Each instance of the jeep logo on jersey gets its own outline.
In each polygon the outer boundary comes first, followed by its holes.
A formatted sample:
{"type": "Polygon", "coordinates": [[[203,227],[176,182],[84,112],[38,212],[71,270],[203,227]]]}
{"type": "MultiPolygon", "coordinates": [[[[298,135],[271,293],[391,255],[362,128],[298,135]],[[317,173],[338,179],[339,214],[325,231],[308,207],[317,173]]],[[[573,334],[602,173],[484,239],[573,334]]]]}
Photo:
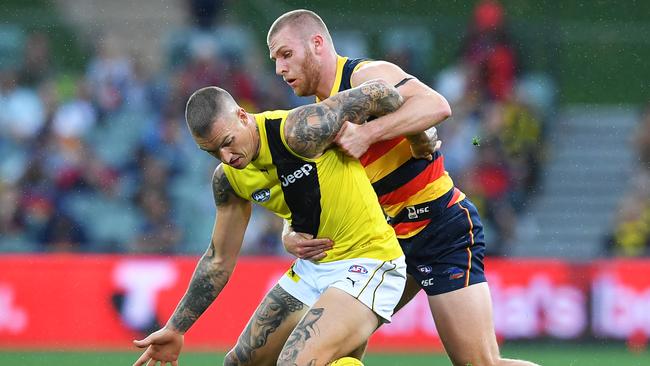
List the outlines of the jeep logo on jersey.
{"type": "Polygon", "coordinates": [[[430,212],[428,206],[424,207],[417,208],[413,206],[407,206],[408,219],[415,219],[419,218],[419,215],[430,212]]]}
{"type": "Polygon", "coordinates": [[[315,168],[309,164],[305,164],[287,176],[283,175],[280,176],[282,187],[286,187],[304,176],[309,176],[311,171],[315,168]]]}
{"type": "Polygon", "coordinates": [[[360,265],[353,265],[349,267],[348,272],[364,274],[367,274],[368,272],[366,268],[360,265]]]}
{"type": "Polygon", "coordinates": [[[269,200],[271,195],[270,191],[267,187],[263,189],[259,189],[253,192],[251,196],[253,200],[260,203],[265,202],[269,200]]]}

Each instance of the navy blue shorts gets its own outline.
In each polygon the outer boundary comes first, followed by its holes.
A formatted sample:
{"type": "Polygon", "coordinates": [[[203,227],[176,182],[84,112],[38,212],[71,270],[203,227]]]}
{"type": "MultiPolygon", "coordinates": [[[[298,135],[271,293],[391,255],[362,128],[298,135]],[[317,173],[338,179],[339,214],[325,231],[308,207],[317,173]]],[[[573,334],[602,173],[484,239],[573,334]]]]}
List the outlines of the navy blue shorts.
{"type": "Polygon", "coordinates": [[[485,254],[485,243],[482,224],[476,208],[467,198],[447,208],[439,211],[425,229],[413,237],[399,240],[406,257],[407,273],[414,277],[429,296],[450,292],[477,283],[486,282],[483,261],[485,254]]]}

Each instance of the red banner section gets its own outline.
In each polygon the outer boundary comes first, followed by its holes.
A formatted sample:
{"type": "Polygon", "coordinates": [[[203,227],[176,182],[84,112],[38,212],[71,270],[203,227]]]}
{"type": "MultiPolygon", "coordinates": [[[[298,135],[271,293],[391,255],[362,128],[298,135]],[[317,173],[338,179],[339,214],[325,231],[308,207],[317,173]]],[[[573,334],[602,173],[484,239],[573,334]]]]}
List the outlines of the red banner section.
{"type": "MultiPolygon", "coordinates": [[[[76,256],[71,255],[4,255],[0,260],[0,348],[80,349],[87,348],[129,348],[131,340],[142,336],[164,324],[183,294],[194,269],[197,258],[187,257],[76,256]]],[[[577,264],[556,260],[511,260],[491,259],[486,264],[493,301],[495,326],[499,337],[506,339],[528,339],[541,338],[572,339],[590,337],[625,339],[636,334],[650,335],[650,260],[616,260],[577,264]]],[[[186,336],[186,348],[226,350],[232,346],[260,300],[291,264],[286,258],[241,258],[234,274],[222,294],[186,336]]],[[[372,338],[370,348],[376,350],[428,350],[441,348],[426,298],[421,292],[412,302],[394,316],[393,323],[382,327],[372,338]]]]}

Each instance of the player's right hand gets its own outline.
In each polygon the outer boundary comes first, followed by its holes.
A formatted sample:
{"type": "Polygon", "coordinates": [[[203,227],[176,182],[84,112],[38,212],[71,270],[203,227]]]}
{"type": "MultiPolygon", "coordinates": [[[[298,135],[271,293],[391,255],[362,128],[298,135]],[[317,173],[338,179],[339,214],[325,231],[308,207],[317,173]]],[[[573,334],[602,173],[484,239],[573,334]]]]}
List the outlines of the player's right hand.
{"type": "Polygon", "coordinates": [[[338,145],[343,152],[352,157],[359,159],[368,149],[373,142],[370,139],[369,134],[365,133],[362,125],[358,125],[348,121],[344,122],[335,138],[334,142],[338,145]]]}
{"type": "Polygon", "coordinates": [[[438,138],[437,134],[437,130],[435,127],[431,127],[422,134],[415,135],[409,139],[412,156],[417,159],[422,159],[433,160],[433,154],[441,148],[441,142],[438,138]],[[420,138],[423,136],[425,138],[420,138]]]}
{"type": "Polygon", "coordinates": [[[172,366],[179,366],[178,359],[184,342],[184,338],[183,334],[177,332],[167,328],[163,328],[146,337],[144,340],[133,340],[134,345],[140,348],[146,348],[145,351],[132,366],[155,366],[157,362],[161,362],[162,366],[166,366],[169,364],[172,366]]]}
{"type": "Polygon", "coordinates": [[[313,261],[315,262],[323,259],[327,256],[326,251],[333,247],[333,243],[330,239],[324,238],[325,239],[315,238],[309,234],[296,232],[292,230],[282,237],[284,247],[289,253],[301,259],[313,261]]]}

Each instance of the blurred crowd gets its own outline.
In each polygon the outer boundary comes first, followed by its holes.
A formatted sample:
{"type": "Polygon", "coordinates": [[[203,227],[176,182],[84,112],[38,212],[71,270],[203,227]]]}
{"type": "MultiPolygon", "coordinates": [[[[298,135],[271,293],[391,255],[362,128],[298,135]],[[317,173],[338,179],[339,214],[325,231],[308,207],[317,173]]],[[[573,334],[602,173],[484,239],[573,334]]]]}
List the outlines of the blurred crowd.
{"type": "MultiPolygon", "coordinates": [[[[168,62],[160,73],[152,74],[138,60],[123,52],[120,43],[108,33],[100,37],[83,74],[70,76],[53,66],[49,34],[35,33],[26,36],[20,63],[0,69],[0,251],[71,251],[76,252],[199,253],[206,247],[214,217],[209,179],[217,161],[197,149],[184,125],[184,105],[191,92],[208,84],[224,87],[249,111],[289,108],[312,100],[295,97],[274,73],[263,44],[258,44],[251,30],[236,21],[218,22],[221,2],[190,0],[192,19],[188,28],[170,33],[162,57],[168,62]]],[[[403,47],[390,47],[384,55],[367,55],[397,63],[443,94],[451,103],[455,115],[438,128],[448,169],[456,184],[481,208],[491,255],[505,254],[513,237],[516,218],[536,191],[539,164],[544,152],[544,123],[552,109],[553,96],[542,76],[524,73],[516,41],[508,33],[504,10],[494,1],[481,1],[476,8],[454,64],[432,75],[418,63],[417,50],[405,42],[403,47]]],[[[280,241],[281,221],[260,209],[255,209],[243,249],[244,254],[279,255],[284,253],[280,241]]],[[[648,183],[650,117],[646,117],[644,141],[638,143],[645,162],[644,208],[632,197],[634,220],[645,220],[646,236],[650,214],[648,183]]],[[[345,49],[363,49],[363,40],[348,37],[338,42],[336,29],[332,29],[339,53],[346,55],[345,49]]]]}
{"type": "Polygon", "coordinates": [[[641,113],[638,125],[632,139],[632,144],[637,162],[636,170],[630,179],[629,186],[623,195],[618,209],[612,233],[605,239],[606,248],[611,255],[622,256],[650,256],[650,104],[648,104],[641,113]]]}

